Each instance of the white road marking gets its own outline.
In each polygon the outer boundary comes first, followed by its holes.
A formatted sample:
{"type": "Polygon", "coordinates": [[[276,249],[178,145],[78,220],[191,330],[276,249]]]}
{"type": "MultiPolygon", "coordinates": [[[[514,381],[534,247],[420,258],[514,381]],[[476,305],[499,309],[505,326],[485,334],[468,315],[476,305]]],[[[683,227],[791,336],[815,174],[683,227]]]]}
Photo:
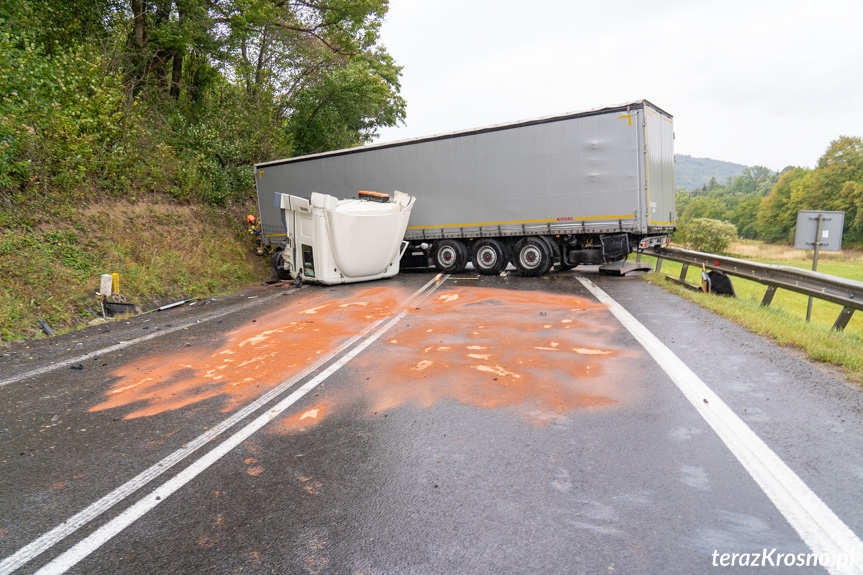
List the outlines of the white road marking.
{"type": "MultiPolygon", "coordinates": [[[[382,318],[360,334],[351,338],[332,353],[320,358],[316,363],[301,373],[287,380],[208,431],[108,494],[96,502],[0,562],[0,575],[7,575],[24,565],[134,493],[250,415],[359,341],[370,332],[374,333],[315,378],[282,401],[273,409],[283,411],[319,383],[331,375],[390,328],[408,312],[403,311],[377,331],[373,331],[387,320],[382,318]],[[313,382],[317,382],[311,387],[307,387],[313,382]]],[[[228,451],[236,445],[229,443],[259,422],[268,423],[275,416],[273,411],[268,411],[222,444],[153,492],[153,507],[142,505],[150,500],[146,497],[86,539],[44,567],[41,572],[56,564],[63,557],[79,549],[98,534],[104,537],[106,527],[115,524],[133,510],[138,509],[146,513],[166,496],[161,492],[168,486],[173,486],[179,477],[187,477],[186,482],[211,465],[217,458],[200,467],[199,463],[223,446],[230,445],[228,451]],[[199,470],[192,476],[184,475],[193,467],[199,470]]],[[[404,306],[417,305],[450,276],[439,274],[405,300],[404,306]]],[[[45,571],[50,572],[63,572],[85,557],[86,553],[60,571],[45,571]]],[[[170,488],[168,495],[183,485],[170,488]]],[[[94,550],[111,537],[98,543],[94,550]]]]}
{"type": "Polygon", "coordinates": [[[321,373],[299,388],[279,403],[176,475],[64,553],[39,570],[36,575],[58,575],[64,573],[166,499],[275,418],[354,358],[404,317],[409,312],[403,311],[378,330],[369,336],[321,373]]]}
{"type": "Polygon", "coordinates": [[[744,467],[813,552],[819,556],[826,554],[832,558],[831,565],[824,567],[833,575],[863,574],[863,543],[855,534],[712,390],[682,361],[652,333],[619,304],[587,278],[576,278],[602,303],[639,342],[671,379],[744,467]]]}

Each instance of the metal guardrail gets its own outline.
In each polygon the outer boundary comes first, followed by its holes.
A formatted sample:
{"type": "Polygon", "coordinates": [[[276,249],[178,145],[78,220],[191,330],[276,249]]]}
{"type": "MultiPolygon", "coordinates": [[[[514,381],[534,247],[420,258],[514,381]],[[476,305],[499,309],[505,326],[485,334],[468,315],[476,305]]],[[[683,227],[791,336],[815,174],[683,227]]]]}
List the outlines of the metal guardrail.
{"type": "Polygon", "coordinates": [[[678,282],[684,283],[690,265],[713,270],[755,281],[768,286],[761,303],[763,307],[770,305],[777,289],[784,289],[842,305],[843,308],[833,326],[834,330],[844,330],[855,310],[863,310],[863,282],[797,268],[748,261],[736,258],[669,247],[656,247],[653,252],[647,251],[643,252],[658,258],[656,268],[658,274],[661,270],[662,261],[666,259],[684,264],[678,282]]]}

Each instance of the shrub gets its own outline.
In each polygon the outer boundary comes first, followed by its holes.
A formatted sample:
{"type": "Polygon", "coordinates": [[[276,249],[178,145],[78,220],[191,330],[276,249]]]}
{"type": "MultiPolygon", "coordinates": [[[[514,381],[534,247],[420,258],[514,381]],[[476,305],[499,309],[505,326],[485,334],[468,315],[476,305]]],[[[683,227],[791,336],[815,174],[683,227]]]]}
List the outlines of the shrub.
{"type": "Polygon", "coordinates": [[[732,241],[737,238],[737,228],[730,222],[704,218],[694,218],[686,224],[683,241],[689,249],[710,253],[723,253],[732,241]]]}

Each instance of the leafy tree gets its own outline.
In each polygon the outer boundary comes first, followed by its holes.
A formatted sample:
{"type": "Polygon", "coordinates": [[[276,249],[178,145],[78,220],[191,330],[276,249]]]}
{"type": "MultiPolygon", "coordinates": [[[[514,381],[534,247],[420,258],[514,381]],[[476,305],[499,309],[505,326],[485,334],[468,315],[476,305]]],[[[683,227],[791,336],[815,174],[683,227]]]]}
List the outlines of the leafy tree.
{"type": "Polygon", "coordinates": [[[761,198],[757,197],[751,197],[739,203],[728,218],[730,222],[736,226],[740,237],[748,239],[759,239],[759,234],[757,224],[761,198]]]}
{"type": "Polygon", "coordinates": [[[789,242],[796,220],[796,214],[800,199],[805,197],[805,190],[811,187],[809,172],[801,168],[794,168],[783,173],[769,195],[761,199],[757,227],[761,239],[772,242],[789,242]]]}
{"type": "Polygon", "coordinates": [[[744,169],[742,178],[737,178],[735,182],[747,183],[749,185],[744,193],[752,192],[760,196],[766,195],[778,178],[772,171],[765,167],[761,166],[752,166],[744,169]]]}
{"type": "Polygon", "coordinates": [[[863,204],[863,140],[858,137],[843,136],[831,143],[814,170],[805,170],[798,168],[784,170],[777,184],[761,203],[757,228],[762,237],[768,241],[787,242],[793,240],[797,212],[801,210],[837,210],[846,212],[845,243],[851,245],[863,245],[863,229],[858,212],[863,204]]]}
{"type": "Polygon", "coordinates": [[[90,3],[61,0],[7,0],[0,4],[0,59],[4,64],[0,85],[0,163],[0,199],[82,197],[103,191],[133,196],[142,190],[161,192],[183,202],[197,198],[215,204],[241,200],[253,189],[252,166],[256,161],[366,143],[381,126],[390,126],[404,119],[405,103],[399,94],[401,69],[377,42],[388,0],[98,0],[90,3]]]}
{"type": "Polygon", "coordinates": [[[392,126],[404,117],[406,103],[397,93],[398,85],[398,72],[387,55],[378,53],[370,53],[351,64],[334,69],[317,83],[301,89],[295,96],[292,103],[294,109],[287,125],[297,153],[304,154],[354,146],[371,141],[376,134],[376,128],[381,125],[392,126]]]}
{"type": "Polygon", "coordinates": [[[841,197],[838,207],[845,212],[845,223],[847,231],[843,240],[850,244],[863,245],[863,181],[853,182],[850,181],[845,183],[841,191],[841,197]]]}

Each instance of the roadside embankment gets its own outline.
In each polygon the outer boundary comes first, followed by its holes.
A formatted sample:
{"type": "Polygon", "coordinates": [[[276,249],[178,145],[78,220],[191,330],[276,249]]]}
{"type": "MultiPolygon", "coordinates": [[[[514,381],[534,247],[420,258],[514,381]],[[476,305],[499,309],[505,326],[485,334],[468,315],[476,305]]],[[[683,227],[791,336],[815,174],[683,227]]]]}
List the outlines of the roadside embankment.
{"type": "Polygon", "coordinates": [[[215,207],[203,205],[175,204],[166,201],[134,202],[109,200],[78,207],[69,212],[40,219],[40,224],[0,229],[0,336],[3,342],[44,337],[38,322],[41,318],[58,333],[76,329],[101,316],[101,309],[95,297],[101,274],[119,273],[121,296],[144,311],[175,300],[208,296],[256,284],[269,277],[268,261],[255,255],[252,240],[245,226],[245,214],[256,213],[254,206],[215,207]]]}

